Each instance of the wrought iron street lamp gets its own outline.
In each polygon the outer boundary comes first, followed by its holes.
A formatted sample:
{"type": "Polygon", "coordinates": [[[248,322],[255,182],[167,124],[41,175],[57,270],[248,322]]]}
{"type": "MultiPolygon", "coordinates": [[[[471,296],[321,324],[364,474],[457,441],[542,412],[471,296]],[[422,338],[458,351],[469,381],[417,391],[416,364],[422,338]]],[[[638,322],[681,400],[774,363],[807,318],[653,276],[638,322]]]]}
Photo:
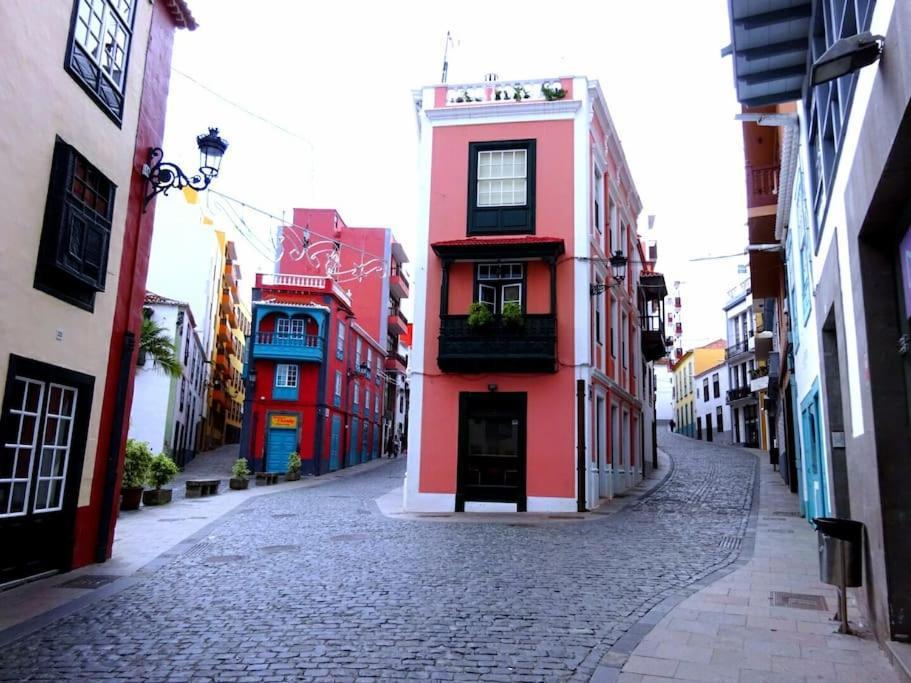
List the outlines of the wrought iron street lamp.
{"type": "Polygon", "coordinates": [[[623,254],[622,250],[616,250],[609,259],[612,272],[613,282],[609,285],[602,282],[590,285],[590,293],[592,296],[597,295],[612,287],[621,285],[625,279],[628,258],[623,254]]]}
{"type": "Polygon", "coordinates": [[[197,136],[197,143],[200,154],[200,162],[199,173],[188,176],[175,163],[163,161],[163,149],[156,147],[149,150],[149,162],[143,166],[142,175],[148,179],[150,190],[144,201],[144,212],[151,200],[160,193],[166,194],[169,189],[190,187],[198,191],[205,190],[218,175],[222,158],[228,146],[228,142],[220,136],[218,128],[209,128],[208,133],[197,136]]]}

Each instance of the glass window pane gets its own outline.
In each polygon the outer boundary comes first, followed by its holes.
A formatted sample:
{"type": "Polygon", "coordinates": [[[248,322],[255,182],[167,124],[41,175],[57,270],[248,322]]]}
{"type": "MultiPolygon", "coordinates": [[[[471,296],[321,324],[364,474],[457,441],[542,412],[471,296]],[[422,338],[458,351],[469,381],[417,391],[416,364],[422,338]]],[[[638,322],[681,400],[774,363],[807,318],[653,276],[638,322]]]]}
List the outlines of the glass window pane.
{"type": "Polygon", "coordinates": [[[0,482],[0,516],[4,515],[8,513],[11,494],[11,484],[0,482]]]}
{"type": "Polygon", "coordinates": [[[27,482],[18,482],[13,484],[12,493],[9,512],[12,514],[25,512],[25,504],[27,489],[27,482]]]}
{"type": "Polygon", "coordinates": [[[41,480],[39,482],[34,506],[35,510],[43,510],[47,508],[47,498],[49,486],[48,480],[41,480]]]}

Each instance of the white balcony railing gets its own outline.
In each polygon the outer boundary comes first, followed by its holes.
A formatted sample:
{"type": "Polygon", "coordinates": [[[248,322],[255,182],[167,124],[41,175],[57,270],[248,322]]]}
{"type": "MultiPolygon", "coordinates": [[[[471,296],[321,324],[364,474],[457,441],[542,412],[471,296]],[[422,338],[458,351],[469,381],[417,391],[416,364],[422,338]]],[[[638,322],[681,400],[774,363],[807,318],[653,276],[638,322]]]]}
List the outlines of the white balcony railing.
{"type": "Polygon", "coordinates": [[[538,79],[532,80],[505,82],[498,81],[479,83],[454,85],[447,88],[446,99],[447,106],[486,103],[497,103],[542,101],[562,99],[568,96],[559,79],[538,79]]]}
{"type": "Polygon", "coordinates": [[[322,289],[324,289],[327,278],[322,276],[310,276],[278,273],[262,274],[262,285],[291,286],[322,289]]]}

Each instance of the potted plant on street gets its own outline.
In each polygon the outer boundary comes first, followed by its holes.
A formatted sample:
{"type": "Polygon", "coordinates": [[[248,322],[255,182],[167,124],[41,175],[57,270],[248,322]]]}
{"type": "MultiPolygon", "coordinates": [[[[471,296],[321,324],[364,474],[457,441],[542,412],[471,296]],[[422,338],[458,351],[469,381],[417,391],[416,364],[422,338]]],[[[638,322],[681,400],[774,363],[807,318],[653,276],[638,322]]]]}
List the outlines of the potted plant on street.
{"type": "Polygon", "coordinates": [[[142,501],[144,505],[160,505],[172,502],[172,488],[163,489],[162,487],[169,483],[179,472],[179,468],[167,453],[160,453],[150,459],[148,482],[154,489],[144,491],[142,495],[142,501]]]}
{"type": "Polygon", "coordinates": [[[121,492],[121,510],[138,510],[142,498],[143,486],[148,477],[150,463],[153,457],[149,444],[132,439],[128,439],[126,444],[121,492]]]}
{"type": "Polygon", "coordinates": [[[493,321],[493,315],[487,305],[480,302],[476,302],[471,304],[467,321],[468,326],[474,329],[479,329],[489,326],[493,321]]]}
{"type": "Polygon", "coordinates": [[[521,327],[524,323],[521,306],[515,302],[511,302],[504,305],[502,311],[502,319],[507,327],[516,328],[521,327]]]}
{"type": "Polygon", "coordinates": [[[301,460],[299,454],[296,452],[290,452],[288,460],[287,471],[285,477],[285,481],[296,481],[300,479],[301,460]]]}
{"type": "Polygon", "coordinates": [[[243,490],[248,488],[250,471],[246,459],[239,458],[232,467],[232,477],[229,481],[229,487],[233,490],[243,490]]]}

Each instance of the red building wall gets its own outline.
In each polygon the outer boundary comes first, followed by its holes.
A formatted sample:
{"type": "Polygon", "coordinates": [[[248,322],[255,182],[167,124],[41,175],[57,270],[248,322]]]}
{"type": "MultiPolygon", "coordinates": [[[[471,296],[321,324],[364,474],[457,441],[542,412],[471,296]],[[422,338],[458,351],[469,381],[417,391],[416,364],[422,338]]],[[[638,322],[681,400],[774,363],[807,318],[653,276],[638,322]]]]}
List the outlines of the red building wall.
{"type": "Polygon", "coordinates": [[[174,32],[177,27],[166,3],[155,3],[153,9],[148,45],[133,44],[133,59],[142,59],[140,51],[146,47],[145,60],[132,178],[130,183],[127,216],[119,272],[107,375],[104,391],[90,505],[77,508],[73,560],[74,567],[110,558],[120,495],[120,483],[132,396],[139,334],[151,246],[154,215],[154,202],[143,214],[143,206],[149,183],[139,172],[148,159],[149,147],[161,147],[164,131],[174,32]],[[128,332],[136,336],[133,350],[125,348],[124,340],[128,332]],[[122,401],[118,395],[118,386],[126,383],[126,391],[122,401]],[[130,358],[122,365],[123,353],[130,353],[130,358]]]}

